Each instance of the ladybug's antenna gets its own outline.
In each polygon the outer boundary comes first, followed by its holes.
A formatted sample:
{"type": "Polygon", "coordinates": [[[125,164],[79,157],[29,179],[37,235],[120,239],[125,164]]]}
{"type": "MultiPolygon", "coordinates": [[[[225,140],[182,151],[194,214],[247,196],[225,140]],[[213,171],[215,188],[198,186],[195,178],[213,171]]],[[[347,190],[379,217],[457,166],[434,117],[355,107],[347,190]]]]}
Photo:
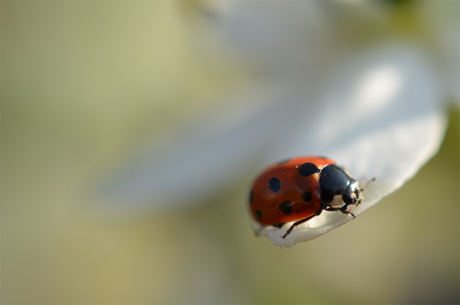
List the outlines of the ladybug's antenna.
{"type": "Polygon", "coordinates": [[[361,191],[365,191],[368,187],[370,183],[376,181],[376,180],[375,176],[374,178],[370,179],[362,189],[361,187],[361,191]]]}

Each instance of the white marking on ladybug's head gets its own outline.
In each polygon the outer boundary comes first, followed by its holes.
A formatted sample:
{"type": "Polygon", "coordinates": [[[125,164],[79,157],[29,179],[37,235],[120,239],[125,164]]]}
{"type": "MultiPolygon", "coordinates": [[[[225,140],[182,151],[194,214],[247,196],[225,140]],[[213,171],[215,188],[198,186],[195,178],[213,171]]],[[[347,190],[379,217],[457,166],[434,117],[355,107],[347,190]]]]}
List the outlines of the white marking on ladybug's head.
{"type": "Polygon", "coordinates": [[[337,209],[342,207],[346,204],[345,203],[342,198],[342,194],[338,194],[340,195],[335,195],[333,196],[333,200],[329,203],[326,204],[332,207],[337,209]]]}

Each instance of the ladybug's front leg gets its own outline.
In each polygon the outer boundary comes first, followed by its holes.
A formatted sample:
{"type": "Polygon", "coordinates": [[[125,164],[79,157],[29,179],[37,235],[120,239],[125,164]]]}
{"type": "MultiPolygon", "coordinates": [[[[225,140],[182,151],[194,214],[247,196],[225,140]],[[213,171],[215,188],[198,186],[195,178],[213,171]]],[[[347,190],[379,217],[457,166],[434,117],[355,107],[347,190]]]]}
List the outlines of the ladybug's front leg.
{"type": "MultiPolygon", "coordinates": [[[[339,210],[343,213],[347,215],[351,215],[353,218],[353,219],[357,217],[352,213],[353,212],[347,210],[348,206],[349,205],[346,205],[341,208],[339,210]]],[[[352,207],[353,208],[355,205],[352,206],[352,207]]]]}
{"type": "Polygon", "coordinates": [[[355,218],[357,217],[351,212],[344,210],[340,209],[341,212],[347,215],[351,215],[354,219],[355,218]]]}
{"type": "Polygon", "coordinates": [[[347,215],[351,215],[354,219],[355,218],[357,217],[351,212],[346,209],[348,209],[348,205],[344,205],[343,207],[339,208],[334,208],[323,203],[322,209],[328,211],[339,211],[347,215]]]}

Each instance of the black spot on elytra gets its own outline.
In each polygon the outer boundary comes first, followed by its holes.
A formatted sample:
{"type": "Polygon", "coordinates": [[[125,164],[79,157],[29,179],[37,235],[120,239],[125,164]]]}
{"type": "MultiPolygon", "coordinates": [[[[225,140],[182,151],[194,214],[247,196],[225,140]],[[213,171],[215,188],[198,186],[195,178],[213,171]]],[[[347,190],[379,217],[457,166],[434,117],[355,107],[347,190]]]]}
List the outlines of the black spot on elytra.
{"type": "Polygon", "coordinates": [[[253,202],[253,190],[251,190],[249,196],[249,202],[251,206],[253,202]]]}
{"type": "Polygon", "coordinates": [[[292,159],[291,158],[287,158],[289,159],[286,159],[278,163],[277,165],[280,165],[288,162],[292,159]]]}
{"type": "Polygon", "coordinates": [[[261,220],[262,216],[262,214],[261,209],[260,211],[259,209],[255,211],[256,216],[258,220],[261,220]]]}
{"type": "Polygon", "coordinates": [[[279,224],[275,224],[272,226],[279,228],[281,228],[284,224],[285,223],[281,223],[279,224]]]}
{"type": "Polygon", "coordinates": [[[306,177],[307,177],[315,173],[319,173],[319,169],[312,163],[305,163],[301,165],[298,170],[300,175],[306,177]]]}
{"type": "Polygon", "coordinates": [[[281,186],[280,180],[278,178],[274,177],[269,180],[269,189],[274,192],[278,192],[281,186]]]}
{"type": "Polygon", "coordinates": [[[306,191],[302,193],[302,197],[303,201],[308,202],[312,199],[312,195],[311,192],[307,191],[306,191]]]}
{"type": "Polygon", "coordinates": [[[292,212],[292,207],[290,202],[288,201],[283,201],[278,207],[278,209],[284,213],[286,215],[290,215],[292,212]]]}

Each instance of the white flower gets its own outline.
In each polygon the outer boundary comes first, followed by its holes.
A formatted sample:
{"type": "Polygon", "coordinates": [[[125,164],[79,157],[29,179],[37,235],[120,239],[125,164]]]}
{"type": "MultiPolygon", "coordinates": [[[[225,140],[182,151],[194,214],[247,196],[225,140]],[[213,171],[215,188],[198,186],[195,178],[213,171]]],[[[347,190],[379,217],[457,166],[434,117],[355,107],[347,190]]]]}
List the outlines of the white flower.
{"type": "MultiPolygon", "coordinates": [[[[228,100],[221,108],[189,123],[187,127],[170,136],[161,150],[141,149],[127,168],[106,179],[100,189],[113,210],[129,211],[187,205],[200,202],[240,178],[249,181],[267,164],[289,157],[307,155],[325,155],[344,165],[355,179],[365,181],[373,177],[377,179],[365,192],[363,203],[352,211],[357,216],[399,188],[417,172],[438,151],[446,126],[446,101],[448,97],[457,96],[454,85],[445,86],[446,80],[458,81],[458,36],[449,34],[451,39],[439,39],[437,34],[458,25],[458,16],[446,27],[428,27],[433,32],[423,41],[418,40],[418,33],[402,37],[389,25],[392,7],[381,2],[251,1],[222,1],[207,7],[214,21],[211,33],[242,62],[252,71],[252,77],[239,92],[229,92],[224,98],[228,100]],[[444,57],[445,41],[456,49],[444,57]]],[[[261,227],[256,221],[250,220],[255,230],[273,240],[276,246],[286,247],[317,237],[353,219],[339,212],[324,212],[319,216],[298,226],[285,239],[281,238],[288,228],[261,227]]],[[[426,3],[416,4],[424,9],[413,11],[422,20],[427,19],[426,3]]],[[[453,3],[443,1],[433,6],[448,6],[453,3]]]]}

